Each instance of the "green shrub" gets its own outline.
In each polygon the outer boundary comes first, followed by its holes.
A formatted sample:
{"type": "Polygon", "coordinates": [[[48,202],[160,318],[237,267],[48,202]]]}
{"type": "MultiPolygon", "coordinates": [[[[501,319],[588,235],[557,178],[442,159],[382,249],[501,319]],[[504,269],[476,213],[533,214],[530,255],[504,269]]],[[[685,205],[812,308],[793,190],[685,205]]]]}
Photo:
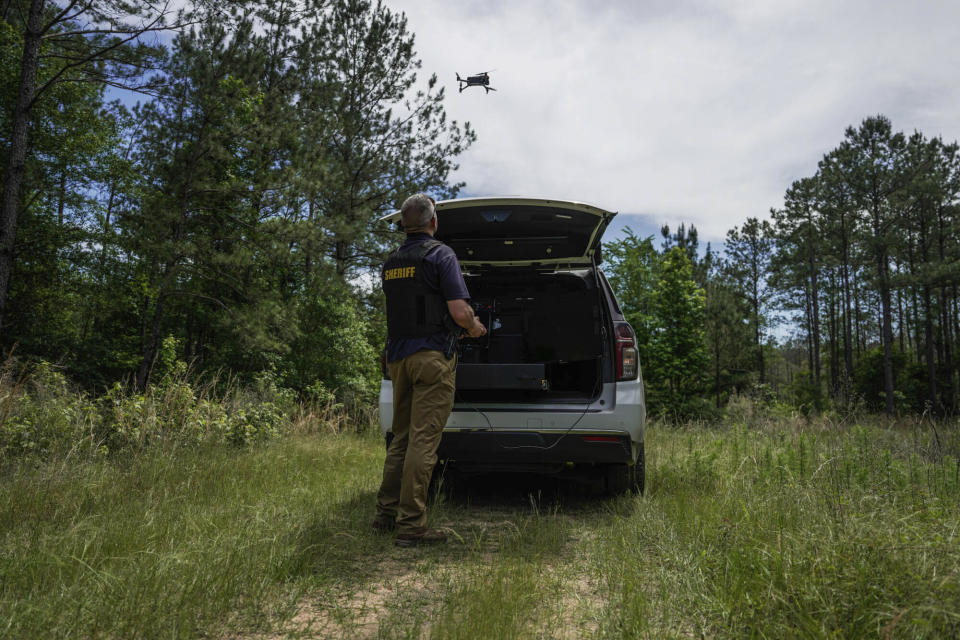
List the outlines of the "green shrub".
{"type": "Polygon", "coordinates": [[[796,374],[790,388],[790,393],[794,404],[801,413],[806,416],[815,415],[819,415],[825,409],[826,403],[822,388],[817,385],[809,372],[804,371],[796,374]]]}
{"type": "Polygon", "coordinates": [[[95,405],[82,394],[71,391],[65,377],[47,362],[41,362],[32,369],[29,377],[14,378],[13,367],[8,364],[0,378],[0,450],[4,458],[24,454],[42,456],[80,441],[89,433],[97,421],[95,405]]]}
{"type": "Polygon", "coordinates": [[[378,347],[374,347],[370,340],[371,330],[353,291],[344,287],[334,287],[304,301],[299,309],[301,334],[281,368],[282,379],[288,387],[304,390],[319,380],[342,400],[350,396],[372,401],[376,396],[380,378],[378,347]]]}
{"type": "Polygon", "coordinates": [[[274,371],[261,372],[249,386],[241,386],[235,379],[199,381],[182,362],[172,359],[162,362],[163,373],[158,382],[142,393],[117,383],[97,398],[73,387],[54,366],[43,362],[25,368],[9,362],[0,376],[0,453],[5,460],[26,457],[45,458],[76,450],[96,456],[124,453],[136,455],[152,445],[194,446],[206,443],[227,443],[244,446],[266,441],[291,432],[366,430],[373,424],[370,402],[347,398],[341,402],[318,381],[302,401],[293,390],[281,386],[274,371]]]}

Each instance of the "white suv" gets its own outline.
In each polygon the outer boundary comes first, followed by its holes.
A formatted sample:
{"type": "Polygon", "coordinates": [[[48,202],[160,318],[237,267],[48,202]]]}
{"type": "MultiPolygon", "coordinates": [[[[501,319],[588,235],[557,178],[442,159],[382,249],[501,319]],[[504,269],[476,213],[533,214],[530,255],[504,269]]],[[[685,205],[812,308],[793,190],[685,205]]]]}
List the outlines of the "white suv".
{"type": "MultiPolygon", "coordinates": [[[[463,473],[522,471],[556,474],[589,472],[604,480],[610,492],[643,491],[645,411],[644,392],[634,331],[624,318],[612,290],[597,265],[601,262],[601,236],[615,213],[577,202],[526,198],[502,197],[456,199],[436,203],[439,226],[436,237],[456,251],[474,308],[489,332],[484,338],[460,340],[455,403],[438,449],[438,461],[463,473]]],[[[379,401],[381,428],[389,444],[393,410],[393,388],[385,367],[379,401]]],[[[397,223],[399,211],[383,219],[397,223]]]]}

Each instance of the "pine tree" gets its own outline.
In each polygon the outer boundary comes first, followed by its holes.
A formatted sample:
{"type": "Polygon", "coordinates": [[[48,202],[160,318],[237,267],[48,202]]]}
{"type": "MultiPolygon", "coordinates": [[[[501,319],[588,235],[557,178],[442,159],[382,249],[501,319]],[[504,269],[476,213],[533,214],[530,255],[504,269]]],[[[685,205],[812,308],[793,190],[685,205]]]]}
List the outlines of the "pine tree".
{"type": "Polygon", "coordinates": [[[764,338],[763,332],[768,319],[766,315],[771,294],[768,283],[772,253],[774,248],[773,229],[768,221],[761,222],[755,218],[748,218],[740,228],[735,227],[728,232],[725,249],[729,274],[736,286],[739,293],[748,301],[750,309],[750,322],[754,337],[754,346],[760,385],[765,383],[765,363],[763,350],[764,338]]]}
{"type": "Polygon", "coordinates": [[[304,40],[298,62],[304,81],[303,109],[323,113],[322,130],[311,128],[310,133],[319,134],[319,140],[304,140],[304,145],[314,149],[313,170],[322,172],[322,183],[309,194],[312,219],[320,220],[327,240],[324,249],[340,275],[381,262],[384,247],[395,239],[386,228],[374,225],[378,217],[397,207],[409,194],[423,190],[441,198],[454,197],[462,185],[448,183],[448,175],[455,169],[454,158],[468,148],[476,138],[468,123],[447,122],[443,108],[444,90],[437,90],[435,74],[428,78],[425,90],[417,85],[419,62],[405,15],[365,0],[340,0],[331,4],[327,18],[313,26],[310,34],[304,40]]]}
{"type": "Polygon", "coordinates": [[[873,261],[880,305],[881,328],[880,333],[883,356],[883,382],[885,409],[888,416],[894,413],[894,399],[893,342],[890,262],[892,249],[897,241],[897,226],[901,212],[896,206],[896,198],[906,187],[910,179],[904,169],[905,137],[899,133],[893,133],[890,121],[882,116],[865,119],[858,129],[847,128],[845,141],[841,145],[842,152],[849,155],[851,159],[846,179],[851,186],[857,206],[866,213],[870,235],[869,246],[873,261]]]}
{"type": "Polygon", "coordinates": [[[713,375],[713,387],[716,409],[722,408],[722,394],[733,389],[746,386],[748,374],[751,369],[751,353],[753,340],[749,325],[745,320],[749,315],[749,309],[731,281],[727,277],[728,270],[725,265],[717,263],[711,270],[704,289],[705,298],[704,332],[706,345],[710,360],[710,370],[713,375]]]}
{"type": "Polygon", "coordinates": [[[140,89],[146,88],[142,81],[144,71],[155,67],[162,51],[161,47],[144,44],[143,37],[162,31],[181,28],[188,19],[185,14],[146,0],[101,0],[97,2],[34,0],[11,0],[4,3],[0,12],[0,24],[13,31],[22,43],[18,62],[19,76],[9,117],[10,131],[3,157],[4,174],[0,202],[0,330],[2,330],[13,263],[18,221],[23,205],[23,182],[27,164],[31,128],[39,120],[33,117],[35,112],[57,87],[66,83],[90,83],[140,89]]]}
{"type": "Polygon", "coordinates": [[[695,415],[703,408],[696,401],[698,394],[703,393],[708,361],[704,339],[704,315],[705,303],[704,292],[693,279],[693,269],[689,257],[683,249],[674,246],[661,257],[659,278],[652,297],[654,327],[646,367],[648,381],[651,391],[649,398],[652,411],[675,419],[695,415]]]}
{"type": "Polygon", "coordinates": [[[844,376],[843,388],[848,389],[854,373],[854,351],[860,351],[854,340],[854,284],[858,268],[856,262],[861,230],[860,219],[853,197],[852,188],[844,177],[848,170],[844,166],[850,162],[848,155],[836,149],[825,155],[818,165],[817,181],[819,186],[817,207],[821,215],[823,232],[820,238],[821,251],[831,256],[838,266],[838,271],[841,306],[840,312],[842,329],[844,376]]]}
{"type": "Polygon", "coordinates": [[[256,83],[262,67],[246,64],[252,58],[263,63],[256,55],[256,41],[247,38],[245,17],[237,12],[231,34],[223,19],[205,21],[200,29],[179,37],[167,72],[179,82],[169,84],[159,98],[141,109],[145,124],[138,146],[137,160],[148,183],[138,207],[126,210],[120,218],[127,250],[137,259],[142,291],[140,313],[141,359],[136,379],[138,386],[146,386],[163,337],[177,325],[188,323],[188,332],[202,337],[195,353],[210,345],[206,355],[219,364],[235,370],[264,368],[271,353],[283,353],[295,330],[289,319],[289,308],[278,300],[276,288],[266,279],[259,265],[284,251],[262,207],[263,183],[257,182],[261,148],[253,142],[270,123],[257,119],[263,97],[256,83]]]}
{"type": "Polygon", "coordinates": [[[773,267],[781,289],[793,289],[799,293],[803,301],[803,307],[808,339],[809,366],[814,387],[818,393],[821,386],[821,361],[820,356],[821,334],[821,316],[820,299],[822,261],[821,242],[822,233],[820,216],[817,206],[819,183],[814,177],[796,180],[786,193],[784,209],[773,211],[778,245],[773,267]]]}

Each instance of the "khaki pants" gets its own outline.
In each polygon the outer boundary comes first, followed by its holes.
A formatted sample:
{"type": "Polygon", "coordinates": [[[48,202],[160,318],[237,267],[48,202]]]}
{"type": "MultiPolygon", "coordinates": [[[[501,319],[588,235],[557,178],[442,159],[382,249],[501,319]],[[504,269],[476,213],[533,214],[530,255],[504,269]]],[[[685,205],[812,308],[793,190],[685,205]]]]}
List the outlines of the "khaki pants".
{"type": "Polygon", "coordinates": [[[452,409],[454,400],[456,356],[448,360],[440,351],[422,350],[388,365],[393,385],[394,412],[392,426],[393,438],[385,459],[382,484],[377,497],[377,516],[381,518],[397,518],[398,533],[419,533],[426,526],[426,503],[429,483],[437,458],[436,453],[444,427],[452,409]]]}

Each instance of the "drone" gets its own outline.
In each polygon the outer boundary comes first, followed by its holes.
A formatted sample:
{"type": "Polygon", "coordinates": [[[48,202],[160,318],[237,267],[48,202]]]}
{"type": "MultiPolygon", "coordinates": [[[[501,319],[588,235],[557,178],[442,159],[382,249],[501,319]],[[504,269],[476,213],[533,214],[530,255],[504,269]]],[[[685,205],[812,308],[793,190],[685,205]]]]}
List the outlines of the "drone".
{"type": "Polygon", "coordinates": [[[485,92],[496,91],[496,89],[489,86],[489,72],[483,72],[475,75],[469,76],[465,79],[460,77],[458,72],[456,75],[457,80],[460,84],[458,91],[462,93],[464,89],[473,86],[479,86],[485,89],[485,92]]]}

